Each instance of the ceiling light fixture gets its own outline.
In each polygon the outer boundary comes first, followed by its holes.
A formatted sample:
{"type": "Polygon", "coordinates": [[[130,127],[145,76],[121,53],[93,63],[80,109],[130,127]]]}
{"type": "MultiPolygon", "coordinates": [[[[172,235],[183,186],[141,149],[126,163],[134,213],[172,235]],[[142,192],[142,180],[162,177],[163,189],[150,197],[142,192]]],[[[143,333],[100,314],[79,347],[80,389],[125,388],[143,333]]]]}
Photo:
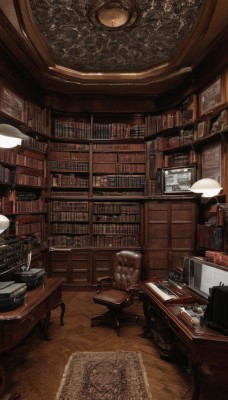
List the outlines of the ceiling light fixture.
{"type": "Polygon", "coordinates": [[[109,0],[96,0],[91,2],[87,12],[87,16],[94,25],[101,27],[108,30],[116,30],[121,29],[132,26],[136,21],[139,17],[139,10],[134,1],[130,0],[115,0],[117,1],[109,0]]]}
{"type": "Polygon", "coordinates": [[[21,145],[22,140],[24,140],[28,139],[28,137],[15,127],[7,124],[0,124],[0,147],[3,148],[12,148],[18,145],[21,145]]]}
{"type": "Polygon", "coordinates": [[[221,185],[216,180],[209,178],[205,178],[197,181],[191,186],[190,190],[195,193],[197,194],[201,194],[202,196],[207,198],[214,197],[218,195],[222,189],[221,185]]]}

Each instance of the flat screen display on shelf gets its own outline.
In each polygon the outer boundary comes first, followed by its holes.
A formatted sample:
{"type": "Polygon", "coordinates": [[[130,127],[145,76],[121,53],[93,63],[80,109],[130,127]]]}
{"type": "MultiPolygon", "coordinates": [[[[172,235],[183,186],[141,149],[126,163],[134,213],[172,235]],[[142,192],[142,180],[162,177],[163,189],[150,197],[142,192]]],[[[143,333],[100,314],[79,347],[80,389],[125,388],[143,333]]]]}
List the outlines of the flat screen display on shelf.
{"type": "Polygon", "coordinates": [[[163,193],[166,194],[176,194],[185,193],[187,192],[192,193],[190,189],[195,180],[196,176],[196,172],[195,167],[176,167],[172,168],[164,168],[163,171],[163,193]]]}

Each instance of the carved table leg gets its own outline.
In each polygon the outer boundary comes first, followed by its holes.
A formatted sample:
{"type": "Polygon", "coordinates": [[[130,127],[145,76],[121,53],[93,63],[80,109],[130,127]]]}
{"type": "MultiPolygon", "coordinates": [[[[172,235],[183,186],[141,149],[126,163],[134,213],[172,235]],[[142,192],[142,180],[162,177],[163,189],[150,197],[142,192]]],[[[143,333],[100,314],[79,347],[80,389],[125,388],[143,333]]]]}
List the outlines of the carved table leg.
{"type": "Polygon", "coordinates": [[[7,381],[6,376],[4,369],[0,366],[0,400],[18,400],[21,398],[20,394],[5,393],[7,381]]]}
{"type": "Polygon", "coordinates": [[[199,371],[202,367],[202,365],[200,365],[192,363],[192,369],[193,385],[192,400],[198,400],[199,398],[200,393],[199,376],[199,371]]]}
{"type": "Polygon", "coordinates": [[[61,301],[55,305],[52,309],[57,309],[55,308],[60,307],[61,309],[60,319],[60,323],[63,327],[64,323],[64,319],[65,307],[65,303],[64,303],[61,301]]]}
{"type": "Polygon", "coordinates": [[[140,337],[147,338],[151,337],[150,325],[151,323],[151,318],[149,310],[150,304],[147,300],[145,295],[143,293],[142,295],[143,304],[143,308],[145,319],[145,324],[143,332],[139,334],[140,337]]]}

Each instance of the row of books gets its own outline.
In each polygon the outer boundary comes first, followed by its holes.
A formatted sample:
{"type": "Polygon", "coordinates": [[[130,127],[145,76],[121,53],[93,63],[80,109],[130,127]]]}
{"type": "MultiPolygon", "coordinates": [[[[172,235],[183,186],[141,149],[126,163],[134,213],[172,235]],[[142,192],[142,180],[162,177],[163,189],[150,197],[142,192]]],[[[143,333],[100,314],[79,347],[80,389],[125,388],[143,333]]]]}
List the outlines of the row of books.
{"type": "Polygon", "coordinates": [[[108,234],[117,235],[115,234],[122,235],[139,235],[139,225],[137,224],[129,224],[131,225],[125,224],[93,224],[93,234],[98,235],[104,235],[108,234]]]}
{"type": "Polygon", "coordinates": [[[2,162],[8,164],[15,165],[15,155],[13,151],[12,150],[2,149],[0,147],[0,162],[2,162]]]}
{"type": "MultiPolygon", "coordinates": [[[[136,152],[145,150],[145,146],[144,143],[117,143],[113,144],[109,144],[108,148],[110,152],[111,151],[138,151],[136,152]]],[[[93,149],[99,151],[106,151],[107,149],[107,144],[100,144],[94,143],[93,145],[93,149]]]]}
{"type": "Polygon", "coordinates": [[[145,171],[145,164],[130,163],[126,164],[128,163],[124,164],[116,164],[115,172],[118,173],[143,173],[144,175],[145,171]]]}
{"type": "Polygon", "coordinates": [[[38,232],[39,234],[41,233],[43,228],[43,224],[40,222],[32,222],[34,223],[21,224],[17,223],[15,226],[15,233],[17,236],[30,235],[36,235],[38,232]]]}
{"type": "Polygon", "coordinates": [[[89,236],[89,235],[72,236],[60,235],[58,236],[51,236],[49,242],[49,246],[52,247],[62,248],[79,247],[87,247],[90,245],[89,236]]]}
{"type": "Polygon", "coordinates": [[[41,108],[36,105],[27,102],[27,126],[34,130],[35,131],[41,133],[45,135],[50,136],[51,132],[51,117],[50,110],[45,108],[41,108]]]}
{"type": "Polygon", "coordinates": [[[49,157],[51,161],[63,161],[70,162],[74,161],[83,162],[87,161],[88,163],[89,158],[89,154],[87,150],[83,151],[85,150],[76,151],[68,150],[64,149],[64,151],[58,150],[55,149],[55,150],[52,149],[49,157]]]}
{"type": "Polygon", "coordinates": [[[157,115],[152,115],[147,117],[147,133],[148,135],[152,135],[164,130],[173,128],[174,127],[180,127],[182,124],[182,114],[180,110],[178,110],[171,113],[165,113],[157,115]]]}
{"type": "Polygon", "coordinates": [[[30,149],[38,151],[45,154],[47,151],[47,143],[45,142],[43,142],[33,138],[28,138],[30,139],[22,140],[22,146],[30,149]]]}
{"type": "MultiPolygon", "coordinates": [[[[140,217],[138,214],[104,215],[96,214],[94,215],[93,216],[93,221],[96,222],[102,222],[123,223],[127,222],[132,223],[139,223],[140,221],[140,217]]],[[[53,221],[58,222],[56,221],[63,222],[88,222],[88,213],[72,212],[51,212],[50,215],[50,220],[53,221]]],[[[31,212],[41,212],[44,211],[37,206],[35,206],[35,205],[31,207],[31,212]]],[[[28,212],[27,209],[26,212],[28,212]]]]}
{"type": "Polygon", "coordinates": [[[138,214],[140,211],[140,205],[136,203],[132,204],[125,203],[127,204],[121,203],[111,203],[107,202],[109,203],[94,203],[94,213],[104,213],[109,214],[107,213],[114,214],[138,214]]]}
{"type": "Polygon", "coordinates": [[[101,162],[103,163],[97,163],[93,164],[93,173],[95,174],[99,173],[100,174],[106,173],[113,174],[121,173],[121,174],[125,173],[130,174],[145,174],[145,164],[135,163],[122,164],[116,163],[107,163],[101,162]]]}
{"type": "Polygon", "coordinates": [[[71,138],[78,139],[84,139],[91,138],[91,124],[87,122],[66,121],[56,119],[55,121],[54,119],[54,135],[55,137],[68,138],[73,139],[71,138]]]}
{"type": "Polygon", "coordinates": [[[0,183],[9,184],[13,183],[12,182],[12,178],[13,178],[12,172],[9,168],[5,167],[4,166],[0,164],[0,183]]]}
{"type": "Polygon", "coordinates": [[[69,212],[60,211],[62,212],[51,212],[50,215],[50,220],[53,221],[73,222],[75,221],[79,222],[83,221],[84,222],[88,222],[88,213],[78,212],[67,211],[69,212]]]}
{"type": "Polygon", "coordinates": [[[72,186],[67,188],[70,190],[65,191],[64,192],[63,187],[59,186],[60,187],[56,187],[52,188],[51,193],[51,197],[52,199],[59,198],[69,201],[69,199],[71,200],[75,198],[88,196],[88,192],[89,188],[88,187],[83,189],[83,191],[82,191],[78,189],[80,188],[72,186]],[[75,191],[76,189],[76,193],[75,191]]]}
{"type": "Polygon", "coordinates": [[[223,250],[224,248],[224,227],[215,225],[205,224],[204,225],[198,224],[197,229],[198,247],[201,248],[206,249],[223,250]]]}
{"type": "Polygon", "coordinates": [[[78,143],[68,142],[70,143],[64,142],[50,142],[50,149],[57,150],[55,149],[68,150],[80,150],[87,151],[89,150],[89,146],[88,144],[78,143]]]}
{"type": "Polygon", "coordinates": [[[121,214],[117,215],[103,214],[96,214],[94,215],[93,216],[93,221],[96,222],[102,222],[123,223],[139,223],[140,221],[140,215],[138,214],[121,214]]]}
{"type": "Polygon", "coordinates": [[[17,154],[16,157],[16,165],[23,166],[30,168],[34,168],[35,169],[40,170],[42,171],[44,167],[44,162],[45,161],[30,157],[29,157],[25,155],[19,154],[17,154]]]}
{"type": "Polygon", "coordinates": [[[18,213],[44,213],[46,210],[45,204],[43,200],[39,199],[38,200],[28,201],[16,201],[14,205],[14,209],[13,212],[18,213]]]}
{"type": "Polygon", "coordinates": [[[51,207],[52,211],[56,211],[57,212],[59,211],[64,212],[62,211],[69,212],[88,212],[88,202],[69,201],[68,200],[66,201],[52,201],[51,203],[51,207]]]}
{"type": "Polygon", "coordinates": [[[87,188],[89,184],[89,181],[87,177],[78,177],[74,174],[64,174],[58,173],[60,174],[51,174],[50,184],[54,187],[56,186],[63,187],[83,187],[87,188]]]}
{"type": "Polygon", "coordinates": [[[125,176],[126,175],[104,175],[102,176],[93,176],[93,186],[96,187],[119,187],[123,188],[136,187],[140,188],[144,187],[144,176],[138,175],[133,176],[129,175],[125,176]]]}
{"type": "Polygon", "coordinates": [[[93,237],[93,246],[98,247],[117,247],[121,248],[128,247],[136,247],[140,245],[140,240],[138,236],[129,236],[131,235],[123,236],[111,236],[106,235],[102,236],[97,236],[93,237]]]}
{"type": "MultiPolygon", "coordinates": [[[[173,154],[168,155],[164,155],[163,163],[163,167],[174,167],[187,165],[191,165],[196,163],[197,161],[197,156],[194,150],[190,150],[189,152],[180,152],[173,154]]],[[[158,168],[162,167],[159,164],[158,168]]]]}
{"type": "Polygon", "coordinates": [[[20,185],[34,186],[38,187],[42,187],[44,183],[44,181],[42,176],[38,176],[28,175],[21,173],[17,174],[16,173],[15,180],[15,184],[20,185]]]}
{"type": "Polygon", "coordinates": [[[89,170],[89,164],[88,162],[74,161],[50,161],[50,169],[59,171],[60,170],[65,171],[63,170],[69,171],[73,171],[88,172],[89,170]]]}
{"type": "Polygon", "coordinates": [[[77,234],[81,235],[88,234],[88,224],[75,224],[57,223],[53,223],[51,227],[52,233],[53,234],[77,234]]]}
{"type": "Polygon", "coordinates": [[[122,154],[124,153],[118,153],[118,155],[117,162],[120,163],[140,163],[145,164],[145,155],[144,151],[143,153],[136,152],[138,153],[128,153],[122,154]]]}
{"type": "Polygon", "coordinates": [[[126,138],[142,138],[144,137],[146,133],[146,129],[145,124],[142,124],[132,125],[128,123],[115,122],[113,123],[93,123],[92,128],[92,138],[103,139],[126,138]]]}

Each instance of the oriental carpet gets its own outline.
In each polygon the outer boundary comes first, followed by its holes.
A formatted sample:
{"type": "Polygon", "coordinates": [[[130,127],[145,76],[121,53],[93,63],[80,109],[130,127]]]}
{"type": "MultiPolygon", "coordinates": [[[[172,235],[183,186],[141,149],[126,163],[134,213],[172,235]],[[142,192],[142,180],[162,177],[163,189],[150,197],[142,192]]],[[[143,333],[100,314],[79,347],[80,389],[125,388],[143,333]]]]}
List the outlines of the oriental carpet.
{"type": "Polygon", "coordinates": [[[119,351],[121,352],[78,352],[72,354],[65,368],[64,374],[55,400],[152,400],[143,363],[142,357],[140,352],[119,351]]]}

